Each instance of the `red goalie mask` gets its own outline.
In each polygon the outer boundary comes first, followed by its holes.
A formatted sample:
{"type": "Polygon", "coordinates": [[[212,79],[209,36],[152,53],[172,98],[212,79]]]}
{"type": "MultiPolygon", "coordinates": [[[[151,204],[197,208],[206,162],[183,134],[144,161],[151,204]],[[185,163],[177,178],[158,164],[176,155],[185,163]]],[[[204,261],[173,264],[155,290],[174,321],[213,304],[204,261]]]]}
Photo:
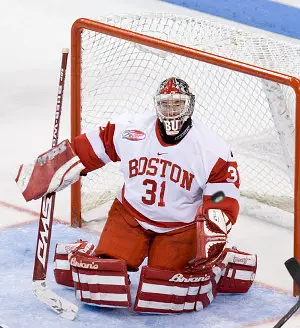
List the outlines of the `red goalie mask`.
{"type": "Polygon", "coordinates": [[[192,115],[194,109],[195,97],[189,90],[189,87],[187,83],[181,79],[174,77],[172,77],[165,80],[161,83],[157,92],[154,98],[155,106],[157,115],[160,121],[164,126],[166,134],[170,136],[174,136],[178,134],[185,121],[192,115]]]}

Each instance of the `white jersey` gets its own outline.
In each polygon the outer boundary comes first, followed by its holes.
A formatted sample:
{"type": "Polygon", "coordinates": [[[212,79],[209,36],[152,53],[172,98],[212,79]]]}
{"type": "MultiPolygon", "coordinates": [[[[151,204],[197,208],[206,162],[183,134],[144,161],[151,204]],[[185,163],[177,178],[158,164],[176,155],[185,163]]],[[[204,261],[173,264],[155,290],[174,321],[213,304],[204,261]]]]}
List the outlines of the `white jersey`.
{"type": "Polygon", "coordinates": [[[124,177],[124,185],[120,200],[126,209],[131,212],[142,226],[146,229],[158,232],[163,232],[182,227],[193,222],[198,208],[204,200],[217,191],[223,190],[227,198],[223,203],[223,208],[234,224],[238,212],[239,182],[237,167],[229,147],[221,138],[213,133],[197,120],[193,120],[193,126],[187,134],[179,143],[172,145],[164,143],[158,131],[157,116],[123,114],[113,122],[109,122],[106,126],[76,138],[81,139],[81,144],[87,143],[86,147],[76,145],[76,139],[74,145],[75,150],[88,171],[93,170],[106,164],[111,161],[120,161],[120,169],[124,177]]]}

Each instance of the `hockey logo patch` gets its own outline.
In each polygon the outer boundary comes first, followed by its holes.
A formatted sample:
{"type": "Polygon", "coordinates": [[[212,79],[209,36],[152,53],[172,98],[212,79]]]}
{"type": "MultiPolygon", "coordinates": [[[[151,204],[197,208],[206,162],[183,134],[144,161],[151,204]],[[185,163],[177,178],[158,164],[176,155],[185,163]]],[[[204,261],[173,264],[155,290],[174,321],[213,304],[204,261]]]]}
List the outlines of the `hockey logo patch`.
{"type": "Polygon", "coordinates": [[[145,135],[146,136],[144,132],[137,130],[125,130],[122,134],[122,138],[125,139],[132,141],[139,141],[145,139],[145,135]]]}

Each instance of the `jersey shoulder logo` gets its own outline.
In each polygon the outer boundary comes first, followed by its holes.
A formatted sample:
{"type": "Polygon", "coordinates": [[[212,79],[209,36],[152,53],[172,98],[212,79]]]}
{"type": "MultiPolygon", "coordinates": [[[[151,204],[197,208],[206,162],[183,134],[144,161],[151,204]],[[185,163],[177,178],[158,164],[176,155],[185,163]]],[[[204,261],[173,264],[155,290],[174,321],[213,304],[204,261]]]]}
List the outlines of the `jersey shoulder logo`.
{"type": "Polygon", "coordinates": [[[132,141],[139,141],[145,139],[145,135],[146,136],[144,132],[137,130],[125,130],[122,134],[122,138],[125,139],[132,141]]]}

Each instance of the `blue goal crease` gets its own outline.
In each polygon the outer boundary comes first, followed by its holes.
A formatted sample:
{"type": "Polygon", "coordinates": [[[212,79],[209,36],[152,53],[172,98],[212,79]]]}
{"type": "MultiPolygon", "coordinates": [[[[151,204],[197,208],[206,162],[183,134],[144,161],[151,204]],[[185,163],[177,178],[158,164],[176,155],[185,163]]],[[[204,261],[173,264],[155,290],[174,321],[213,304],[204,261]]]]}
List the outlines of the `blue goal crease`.
{"type": "Polygon", "coordinates": [[[212,15],[265,30],[271,32],[281,34],[293,38],[300,39],[300,8],[298,8],[268,0],[161,0],[166,2],[178,5],[212,15]]]}
{"type": "MultiPolygon", "coordinates": [[[[94,307],[83,304],[76,300],[73,290],[56,284],[53,273],[53,258],[56,242],[62,243],[75,241],[81,238],[94,243],[98,243],[98,237],[93,233],[89,233],[80,229],[76,229],[54,222],[53,227],[47,278],[47,284],[54,292],[79,306],[79,313],[74,322],[63,322],[63,327],[81,328],[86,325],[90,328],[99,327],[99,321],[103,327],[118,327],[125,328],[140,327],[140,328],[161,326],[167,328],[171,328],[183,325],[187,328],[195,327],[195,322],[199,322],[197,326],[215,328],[239,328],[247,325],[282,316],[294,305],[295,299],[284,294],[254,285],[247,294],[228,295],[224,294],[218,295],[211,305],[202,311],[175,315],[159,315],[139,314],[127,309],[111,309],[94,307]]],[[[22,226],[1,231],[0,246],[0,306],[0,324],[4,323],[11,327],[31,327],[48,328],[53,326],[53,320],[60,320],[52,311],[34,297],[31,288],[33,264],[35,253],[38,222],[22,226]]],[[[139,272],[130,274],[131,284],[131,293],[134,301],[139,281],[139,272]]]]}

